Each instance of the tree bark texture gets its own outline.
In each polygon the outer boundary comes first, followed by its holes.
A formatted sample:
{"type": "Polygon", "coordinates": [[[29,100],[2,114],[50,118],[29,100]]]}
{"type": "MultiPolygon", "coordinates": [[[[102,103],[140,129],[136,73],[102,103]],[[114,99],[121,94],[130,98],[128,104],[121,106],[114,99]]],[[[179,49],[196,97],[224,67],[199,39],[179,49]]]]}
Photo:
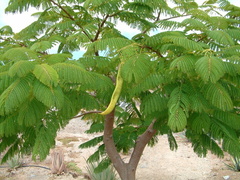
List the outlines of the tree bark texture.
{"type": "Polygon", "coordinates": [[[143,134],[138,137],[135,143],[135,146],[132,154],[128,163],[125,163],[122,159],[118,152],[113,139],[113,135],[114,115],[114,109],[110,114],[106,115],[104,127],[104,133],[103,140],[105,145],[106,151],[112,163],[119,175],[122,180],[135,180],[136,178],[136,170],[143,151],[147,144],[155,134],[156,132],[157,131],[153,129],[153,126],[155,122],[155,120],[152,121],[152,122],[143,134]]]}

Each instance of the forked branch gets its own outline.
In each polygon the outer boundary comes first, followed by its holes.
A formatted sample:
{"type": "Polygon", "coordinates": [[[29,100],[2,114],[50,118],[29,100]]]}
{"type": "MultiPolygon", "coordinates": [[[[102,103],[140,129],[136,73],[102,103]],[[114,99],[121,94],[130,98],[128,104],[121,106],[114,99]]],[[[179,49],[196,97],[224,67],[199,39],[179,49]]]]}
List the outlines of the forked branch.
{"type": "Polygon", "coordinates": [[[129,161],[129,165],[132,169],[132,170],[136,171],[137,166],[144,150],[144,149],[149,142],[156,133],[158,131],[153,128],[153,127],[156,120],[154,119],[150,125],[148,127],[144,133],[137,138],[135,145],[134,150],[129,161]]]}

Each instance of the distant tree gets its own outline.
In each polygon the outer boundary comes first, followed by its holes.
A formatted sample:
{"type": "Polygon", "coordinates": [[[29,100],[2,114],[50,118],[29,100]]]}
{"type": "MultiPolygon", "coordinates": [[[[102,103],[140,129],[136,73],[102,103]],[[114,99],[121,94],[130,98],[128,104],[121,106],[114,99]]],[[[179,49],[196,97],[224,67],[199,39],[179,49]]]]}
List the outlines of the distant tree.
{"type": "Polygon", "coordinates": [[[103,132],[103,136],[97,137],[81,145],[82,148],[99,145],[98,150],[90,157],[88,161],[101,161],[97,170],[105,168],[112,162],[122,180],[134,180],[137,166],[143,151],[146,145],[154,145],[158,135],[167,134],[171,151],[178,148],[173,132],[185,131],[186,136],[192,143],[193,150],[200,156],[205,156],[209,150],[221,158],[224,150],[234,156],[240,156],[240,113],[240,32],[239,28],[240,20],[240,8],[231,4],[226,0],[209,0],[200,5],[192,0],[135,0],[131,1],[125,0],[10,0],[5,12],[12,13],[27,11],[32,6],[42,11],[33,14],[37,20],[19,32],[15,34],[9,26],[5,26],[0,29],[0,125],[0,153],[4,152],[3,162],[16,153],[32,152],[33,158],[39,157],[41,161],[49,154],[49,150],[55,145],[56,132],[81,112],[84,119],[89,119],[91,126],[87,133],[103,132]],[[132,37],[125,37],[115,25],[119,22],[123,22],[130,27],[141,31],[132,37]],[[119,154],[127,152],[133,149],[129,162],[125,163],[119,154]],[[86,51],[78,60],[72,53],[80,51],[80,48],[86,51]],[[52,53],[53,49],[57,49],[57,53],[52,53]]]}

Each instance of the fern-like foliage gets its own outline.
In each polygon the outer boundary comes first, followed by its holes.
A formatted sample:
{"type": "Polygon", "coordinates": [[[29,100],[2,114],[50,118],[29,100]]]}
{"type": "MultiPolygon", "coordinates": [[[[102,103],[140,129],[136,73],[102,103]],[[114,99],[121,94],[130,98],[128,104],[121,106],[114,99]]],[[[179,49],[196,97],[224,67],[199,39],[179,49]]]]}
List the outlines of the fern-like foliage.
{"type": "Polygon", "coordinates": [[[172,92],[170,98],[168,102],[169,114],[169,119],[168,124],[173,131],[179,131],[183,130],[186,126],[187,122],[187,119],[189,115],[188,113],[189,109],[190,103],[188,96],[181,90],[181,87],[176,87],[172,92]]]}
{"type": "Polygon", "coordinates": [[[3,58],[4,58],[15,61],[26,60],[32,59],[33,60],[38,59],[37,54],[31,50],[24,47],[17,47],[19,48],[14,48],[10,49],[3,54],[3,58]]]}
{"type": "Polygon", "coordinates": [[[158,92],[154,93],[150,95],[145,97],[142,102],[141,105],[141,109],[145,110],[144,111],[144,114],[152,114],[154,112],[159,112],[163,111],[167,109],[167,102],[168,98],[163,95],[165,94],[157,93],[158,92]]]}
{"type": "Polygon", "coordinates": [[[58,83],[59,79],[57,72],[50,66],[46,64],[42,64],[40,65],[36,65],[33,71],[33,73],[39,81],[40,81],[44,84],[50,87],[56,87],[58,83]]]}
{"type": "Polygon", "coordinates": [[[228,110],[232,110],[233,108],[233,103],[231,98],[228,93],[222,85],[218,83],[215,84],[207,84],[202,87],[202,91],[204,95],[211,103],[213,105],[224,111],[228,110]]]}
{"type": "Polygon", "coordinates": [[[27,80],[23,78],[18,78],[20,79],[17,79],[1,94],[0,99],[0,105],[1,109],[0,114],[3,115],[7,114],[12,113],[15,111],[15,108],[20,107],[21,104],[27,99],[30,94],[30,88],[29,84],[27,80]]]}
{"type": "MultiPolygon", "coordinates": [[[[13,32],[12,28],[8,26],[0,27],[0,153],[4,153],[3,162],[18,152],[27,153],[30,149],[35,159],[39,156],[42,161],[53,147],[57,131],[68,123],[70,119],[77,115],[81,111],[105,110],[109,103],[119,76],[123,81],[120,96],[115,108],[115,119],[113,133],[113,138],[117,151],[126,153],[134,147],[139,136],[145,131],[152,121],[156,120],[154,127],[157,131],[156,135],[149,141],[148,145],[154,145],[157,141],[157,135],[164,134],[168,136],[170,149],[175,150],[178,146],[172,132],[181,131],[186,131],[186,136],[192,143],[194,151],[200,156],[205,156],[210,151],[221,157],[224,150],[235,156],[240,156],[239,134],[240,122],[239,118],[240,94],[240,54],[239,7],[233,5],[226,0],[207,0],[203,4],[190,0],[172,0],[170,6],[167,0],[138,0],[132,1],[110,0],[64,0],[60,1],[52,0],[10,0],[5,12],[10,13],[23,12],[32,7],[37,9],[41,6],[41,12],[34,13],[35,21],[17,33],[13,32]],[[128,31],[125,26],[132,28],[137,31],[130,34],[123,31],[128,31]]],[[[109,160],[106,156],[105,146],[102,141],[104,137],[100,136],[79,146],[85,148],[99,145],[97,151],[89,158],[90,162],[102,160],[98,169],[104,168],[109,164],[109,160]]],[[[104,116],[97,114],[87,114],[82,118],[90,121],[92,125],[87,133],[103,132],[104,116]]]]}
{"type": "Polygon", "coordinates": [[[225,73],[224,70],[223,63],[221,59],[214,57],[201,57],[203,58],[199,58],[199,60],[195,63],[197,73],[198,73],[205,82],[210,81],[214,83],[218,81],[224,74],[225,73]]]}
{"type": "Polygon", "coordinates": [[[30,73],[34,68],[35,67],[35,63],[31,61],[26,61],[23,60],[19,61],[13,64],[11,67],[8,72],[9,76],[14,77],[16,74],[19,77],[23,77],[30,73]]]}
{"type": "Polygon", "coordinates": [[[141,81],[144,77],[145,76],[149,74],[150,70],[150,63],[149,59],[147,55],[141,54],[143,55],[137,55],[130,57],[126,60],[125,61],[124,65],[122,67],[122,75],[120,76],[124,77],[122,78],[128,82],[135,82],[137,83],[141,81]]]}

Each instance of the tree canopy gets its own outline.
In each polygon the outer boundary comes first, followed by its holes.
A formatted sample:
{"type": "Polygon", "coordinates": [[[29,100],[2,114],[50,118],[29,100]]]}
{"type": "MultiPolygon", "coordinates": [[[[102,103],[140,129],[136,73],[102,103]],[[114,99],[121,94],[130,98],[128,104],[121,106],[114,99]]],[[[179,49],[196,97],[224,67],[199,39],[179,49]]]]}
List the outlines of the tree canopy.
{"type": "MultiPolygon", "coordinates": [[[[104,111],[107,107],[114,91],[118,72],[122,81],[120,95],[114,110],[115,116],[113,138],[118,152],[126,152],[135,146],[137,139],[153,122],[156,133],[149,142],[150,146],[157,141],[156,135],[167,134],[171,150],[178,148],[173,132],[185,131],[186,137],[191,141],[194,151],[200,156],[205,156],[209,151],[221,157],[224,150],[234,156],[240,156],[240,115],[240,43],[240,8],[231,4],[226,0],[208,0],[200,4],[192,0],[92,0],[9,0],[9,4],[6,10],[7,14],[26,11],[32,6],[40,11],[33,14],[37,20],[16,34],[9,26],[5,26],[0,29],[0,137],[0,152],[6,151],[3,161],[17,152],[25,153],[31,151],[35,159],[38,155],[42,161],[48,154],[50,149],[55,143],[56,132],[80,112],[93,112],[104,111]],[[126,37],[116,25],[119,21],[136,30],[136,34],[132,37],[126,37]],[[72,54],[84,49],[84,55],[78,58],[72,54]],[[54,53],[52,49],[58,49],[54,53]]],[[[103,135],[81,145],[81,147],[88,147],[100,144],[98,151],[90,157],[90,161],[98,160],[103,156],[102,167],[110,162],[106,155],[103,135]]],[[[86,133],[103,132],[106,117],[98,113],[86,113],[83,119],[91,119],[91,127],[86,133]]]]}

